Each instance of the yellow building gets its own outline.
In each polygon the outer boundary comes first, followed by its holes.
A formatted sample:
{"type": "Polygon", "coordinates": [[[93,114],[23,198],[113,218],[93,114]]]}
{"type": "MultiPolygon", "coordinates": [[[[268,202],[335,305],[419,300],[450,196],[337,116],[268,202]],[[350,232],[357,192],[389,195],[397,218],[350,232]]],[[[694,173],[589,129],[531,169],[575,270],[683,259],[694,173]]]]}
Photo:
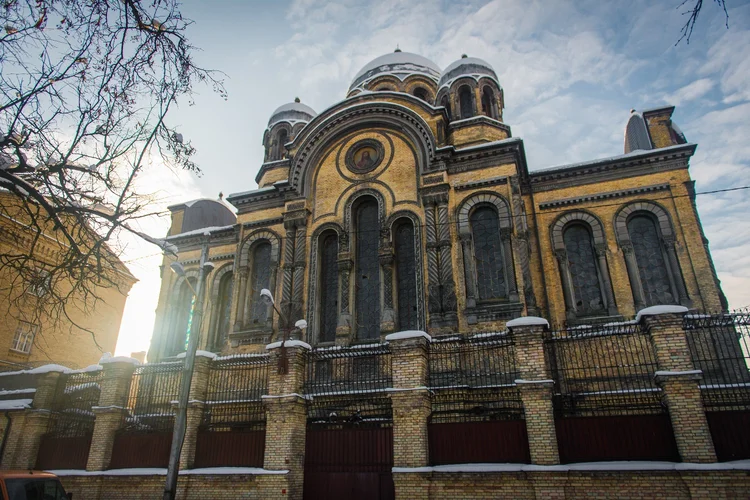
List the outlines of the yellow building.
{"type": "MultiPolygon", "coordinates": [[[[91,285],[93,293],[86,300],[78,294],[66,302],[64,314],[58,309],[45,315],[39,305],[47,300],[50,286],[66,288],[65,280],[58,280],[53,284],[41,268],[34,283],[27,282],[10,266],[5,265],[0,273],[0,302],[4,319],[0,324],[0,371],[17,370],[43,364],[56,363],[72,368],[81,368],[98,362],[104,352],[113,352],[116,345],[126,299],[129,291],[136,280],[127,268],[112,254],[109,261],[115,263],[115,268],[108,268],[106,261],[102,271],[113,285],[91,285]]],[[[41,236],[31,229],[29,215],[16,197],[6,192],[0,192],[0,253],[7,260],[28,255],[33,247],[33,262],[53,266],[65,244],[59,241],[53,228],[45,226],[43,218],[37,218],[37,223],[43,228],[41,236]]],[[[61,297],[70,291],[58,289],[56,295],[61,297]]]]}
{"type": "Polygon", "coordinates": [[[209,275],[201,347],[214,351],[243,352],[260,349],[301,317],[308,321],[307,331],[289,330],[314,345],[380,342],[388,332],[423,329],[433,335],[502,329],[509,319],[526,315],[542,316],[559,325],[608,322],[633,316],[639,309],[656,304],[681,304],[697,310],[717,311],[726,308],[694,203],[695,192],[688,168],[694,149],[671,120],[673,106],[632,113],[626,127],[624,153],[610,158],[529,172],[522,142],[503,121],[504,93],[493,68],[483,60],[464,56],[442,70],[422,56],[398,51],[374,59],[354,77],[346,98],[318,114],[297,99],[273,112],[264,135],[265,157],[256,177],[259,189],[231,194],[226,200],[236,208],[236,217],[223,201],[200,200],[171,207],[173,223],[167,239],[178,247],[186,277],[170,274],[167,257],[162,268],[162,286],[149,359],[154,360],[184,351],[193,299],[185,280],[196,280],[201,249],[205,244],[216,270],[209,275]],[[259,300],[262,288],[271,290],[286,322],[259,300]]]}

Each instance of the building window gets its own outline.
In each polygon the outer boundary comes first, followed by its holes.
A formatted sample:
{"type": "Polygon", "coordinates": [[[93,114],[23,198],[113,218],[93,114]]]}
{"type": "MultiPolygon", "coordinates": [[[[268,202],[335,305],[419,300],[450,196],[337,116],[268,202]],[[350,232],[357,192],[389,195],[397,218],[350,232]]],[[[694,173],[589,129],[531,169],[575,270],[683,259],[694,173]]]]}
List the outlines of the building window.
{"type": "Polygon", "coordinates": [[[15,335],[13,339],[11,348],[12,350],[26,354],[30,353],[33,343],[34,338],[38,329],[37,326],[27,322],[21,321],[16,329],[15,335]]]}
{"type": "Polygon", "coordinates": [[[646,214],[638,214],[629,219],[627,223],[627,229],[633,248],[643,291],[643,296],[646,306],[678,303],[677,298],[673,292],[663,246],[654,219],[646,214]]]}
{"type": "Polygon", "coordinates": [[[378,339],[380,330],[380,267],[378,255],[379,245],[379,230],[378,205],[376,201],[370,198],[365,198],[356,209],[356,250],[355,283],[356,330],[358,339],[378,339]]]}
{"type": "Polygon", "coordinates": [[[429,99],[429,98],[427,90],[421,87],[416,87],[413,93],[415,97],[416,97],[428,103],[429,99]]]}
{"type": "Polygon", "coordinates": [[[449,98],[446,94],[441,99],[441,106],[442,106],[446,109],[448,117],[448,119],[451,119],[451,108],[449,98]]]}
{"type": "Polygon", "coordinates": [[[195,297],[191,287],[195,288],[196,282],[194,278],[188,278],[189,282],[185,280],[181,285],[176,308],[175,326],[170,356],[186,350],[194,311],[194,307],[195,297]]]}
{"type": "Polygon", "coordinates": [[[471,89],[467,86],[462,86],[459,90],[460,119],[464,119],[469,118],[474,115],[473,105],[473,101],[471,93],[471,89]]]}
{"type": "Polygon", "coordinates": [[[220,349],[226,341],[227,336],[229,332],[231,301],[233,286],[233,273],[227,272],[222,276],[220,281],[215,314],[217,315],[216,328],[213,345],[216,350],[220,349]]]}
{"type": "Polygon", "coordinates": [[[470,216],[471,229],[474,246],[474,256],[476,269],[478,296],[479,300],[507,299],[507,288],[504,273],[504,259],[500,237],[498,215],[494,209],[488,206],[480,206],[470,216]]]}
{"type": "Polygon", "coordinates": [[[487,116],[493,118],[497,118],[495,110],[495,102],[494,93],[490,87],[485,86],[482,93],[482,113],[487,116]]]}
{"type": "Polygon", "coordinates": [[[568,263],[568,267],[571,277],[575,308],[578,315],[605,314],[606,310],[602,294],[602,289],[597,268],[597,258],[594,250],[591,233],[587,227],[582,224],[572,224],[565,229],[563,236],[568,263]]]}
{"type": "Polygon", "coordinates": [[[264,241],[254,247],[252,254],[252,270],[249,293],[250,295],[250,327],[265,324],[268,318],[268,307],[260,298],[261,289],[270,289],[271,265],[271,243],[264,241]]]}
{"type": "Polygon", "coordinates": [[[395,225],[394,234],[394,242],[397,291],[398,326],[399,330],[418,330],[417,289],[415,239],[415,231],[413,223],[407,219],[402,219],[395,225]]]}
{"type": "Polygon", "coordinates": [[[279,160],[283,159],[285,150],[285,145],[288,141],[288,133],[285,129],[281,129],[278,133],[277,137],[276,152],[274,156],[274,160],[279,160]]]}
{"type": "Polygon", "coordinates": [[[336,330],[338,319],[338,266],[337,262],[339,249],[338,246],[338,235],[333,231],[324,233],[321,237],[320,298],[320,342],[333,342],[335,339],[336,330]]]}
{"type": "Polygon", "coordinates": [[[37,297],[43,297],[49,293],[51,289],[51,277],[49,271],[42,269],[38,269],[31,277],[27,289],[27,293],[37,297]]]}

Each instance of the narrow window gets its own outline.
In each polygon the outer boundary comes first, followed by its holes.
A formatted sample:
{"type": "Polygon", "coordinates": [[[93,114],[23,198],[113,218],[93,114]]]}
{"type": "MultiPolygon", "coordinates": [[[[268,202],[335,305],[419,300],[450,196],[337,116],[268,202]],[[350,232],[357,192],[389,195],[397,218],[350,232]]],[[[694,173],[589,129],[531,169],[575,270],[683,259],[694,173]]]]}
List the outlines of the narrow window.
{"type": "Polygon", "coordinates": [[[335,336],[338,319],[338,269],[337,265],[338,253],[338,237],[336,233],[331,232],[323,234],[321,238],[320,299],[320,342],[334,342],[335,336]]]}
{"type": "Polygon", "coordinates": [[[398,329],[403,330],[414,330],[418,329],[417,315],[415,238],[414,225],[409,219],[403,219],[396,224],[394,231],[394,242],[397,288],[398,329]]]}
{"type": "Polygon", "coordinates": [[[421,87],[417,87],[414,91],[414,96],[426,102],[428,102],[428,95],[427,90],[421,87]]]}
{"type": "Polygon", "coordinates": [[[35,335],[38,329],[37,326],[27,322],[22,321],[18,325],[13,339],[11,348],[12,350],[26,354],[30,353],[35,335]]]}
{"type": "Polygon", "coordinates": [[[448,116],[449,120],[451,117],[451,110],[450,103],[449,99],[447,95],[444,95],[441,99],[441,106],[442,106],[446,109],[448,116]]]}
{"type": "Polygon", "coordinates": [[[276,154],[274,159],[279,160],[283,159],[285,150],[285,145],[288,141],[288,133],[285,129],[281,129],[277,136],[277,149],[276,154]]]}
{"type": "Polygon", "coordinates": [[[217,320],[213,348],[220,349],[226,341],[227,336],[229,332],[229,325],[231,306],[231,300],[233,285],[233,273],[229,272],[222,276],[219,286],[218,300],[216,307],[217,320]]]}
{"type": "Polygon", "coordinates": [[[469,118],[474,115],[473,105],[471,93],[471,89],[467,86],[463,86],[459,89],[459,93],[460,113],[461,119],[469,118]]]}
{"type": "Polygon", "coordinates": [[[490,300],[507,298],[507,290],[504,272],[504,263],[502,251],[502,244],[500,239],[498,215],[494,208],[483,206],[478,208],[471,214],[470,219],[476,267],[478,295],[480,300],[490,300]]]}
{"type": "Polygon", "coordinates": [[[268,289],[270,286],[270,271],[271,243],[264,242],[257,245],[253,251],[252,258],[252,273],[250,283],[251,286],[249,291],[251,300],[250,319],[251,327],[255,327],[264,326],[268,318],[268,307],[260,298],[260,293],[263,288],[268,289]]]}
{"type": "Polygon", "coordinates": [[[490,87],[485,86],[482,93],[482,113],[487,116],[492,118],[496,118],[494,110],[494,93],[490,87]]]}
{"type": "Polygon", "coordinates": [[[196,282],[194,278],[188,278],[189,282],[183,282],[181,286],[176,307],[175,327],[172,342],[170,355],[176,354],[185,351],[187,347],[193,315],[195,298],[193,292],[190,287],[195,288],[196,282]]]}
{"type": "Polygon", "coordinates": [[[375,339],[379,337],[380,327],[380,268],[378,256],[379,236],[378,206],[375,200],[367,199],[357,207],[356,216],[356,272],[355,281],[357,336],[361,339],[375,339]]]}
{"type": "Polygon", "coordinates": [[[574,224],[565,229],[563,236],[572,283],[575,306],[578,315],[601,314],[605,312],[593,243],[591,234],[588,228],[581,224],[574,224]]]}
{"type": "Polygon", "coordinates": [[[627,223],[628,232],[632,243],[647,306],[677,303],[677,298],[672,289],[663,249],[655,222],[649,215],[635,215],[627,223]]]}

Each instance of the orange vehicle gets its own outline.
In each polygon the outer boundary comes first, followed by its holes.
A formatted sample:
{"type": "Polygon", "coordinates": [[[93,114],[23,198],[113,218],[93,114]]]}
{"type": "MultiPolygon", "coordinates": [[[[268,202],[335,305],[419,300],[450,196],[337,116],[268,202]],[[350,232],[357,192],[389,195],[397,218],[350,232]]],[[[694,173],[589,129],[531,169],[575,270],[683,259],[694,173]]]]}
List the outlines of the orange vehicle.
{"type": "Polygon", "coordinates": [[[72,499],[72,493],[66,493],[57,476],[51,473],[39,471],[23,470],[10,470],[6,471],[0,471],[0,489],[2,500],[65,500],[72,499]]]}

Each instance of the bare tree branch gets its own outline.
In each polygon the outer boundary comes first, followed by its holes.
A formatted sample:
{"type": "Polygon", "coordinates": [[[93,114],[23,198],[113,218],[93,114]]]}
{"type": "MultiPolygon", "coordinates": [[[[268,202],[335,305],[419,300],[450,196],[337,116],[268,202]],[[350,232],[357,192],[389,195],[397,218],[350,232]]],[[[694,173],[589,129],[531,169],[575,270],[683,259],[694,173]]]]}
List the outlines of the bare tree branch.
{"type": "MultiPolygon", "coordinates": [[[[688,16],[686,22],[681,30],[681,35],[675,44],[676,46],[684,39],[688,45],[699,15],[703,7],[703,0],[692,0],[695,2],[692,7],[682,12],[682,16],[688,16]]],[[[713,0],[719,7],[723,9],[725,16],[725,25],[728,29],[728,21],[729,17],[726,5],[725,0],[713,0]]],[[[690,0],[684,0],[678,7],[679,10],[686,6],[690,0]]]]}

